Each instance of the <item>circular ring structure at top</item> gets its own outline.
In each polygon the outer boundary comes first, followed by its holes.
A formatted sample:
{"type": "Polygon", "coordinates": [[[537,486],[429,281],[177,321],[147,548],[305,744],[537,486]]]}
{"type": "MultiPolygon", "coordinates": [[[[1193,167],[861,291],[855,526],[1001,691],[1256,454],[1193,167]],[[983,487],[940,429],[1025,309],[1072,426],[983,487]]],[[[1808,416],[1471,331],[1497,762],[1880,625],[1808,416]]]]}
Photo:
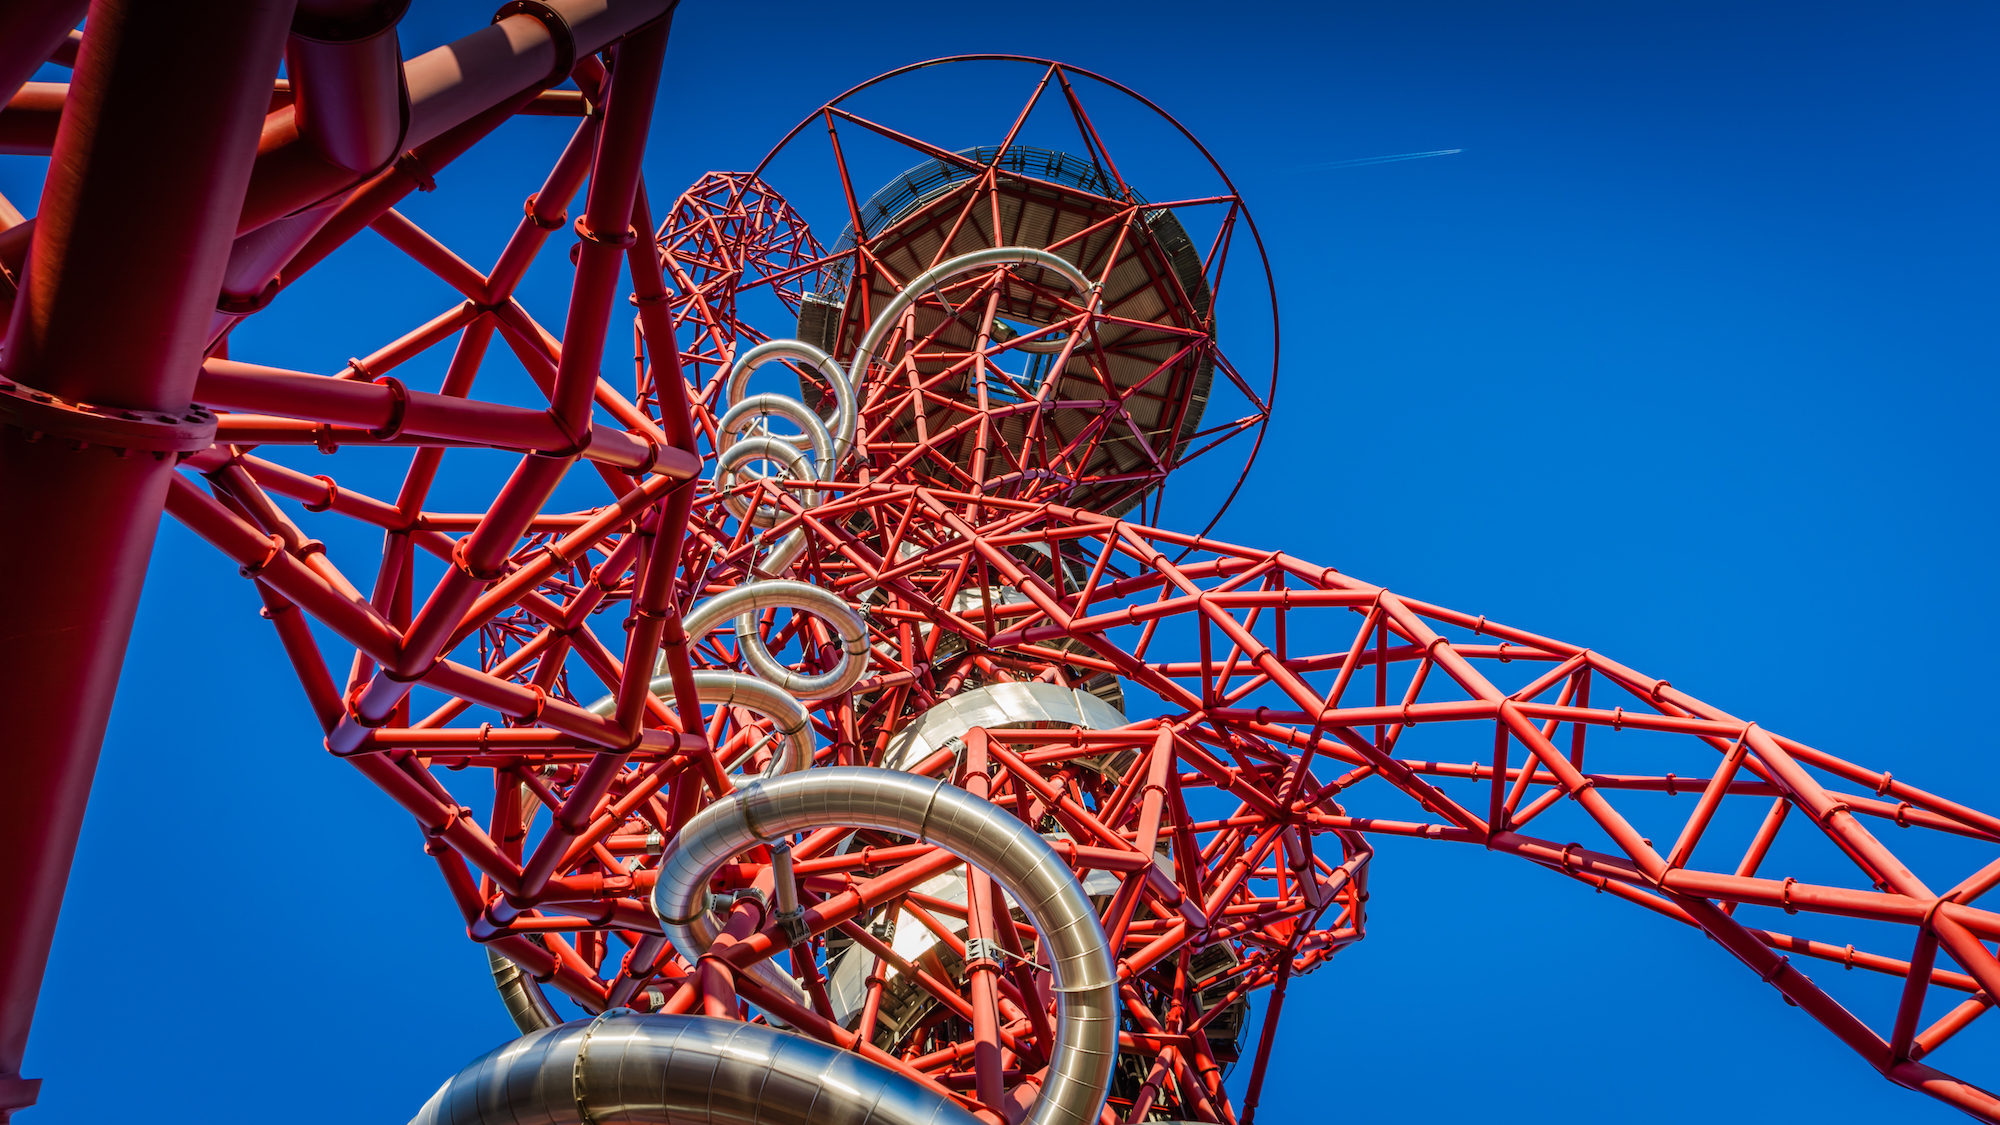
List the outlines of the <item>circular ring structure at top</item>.
{"type": "MultiPolygon", "coordinates": [[[[793,205],[842,222],[799,306],[797,336],[845,366],[862,406],[856,452],[875,480],[902,480],[960,493],[1050,502],[1113,514],[1133,511],[1156,520],[1165,481],[1179,466],[1205,456],[1243,455],[1242,474],[1203,473],[1200,500],[1232,501],[1267,428],[1278,360],[1275,288],[1251,214],[1223,169],[1185,127],[1129,87],[1065,64],[1023,56],[980,55],[928,61],[866,81],[823,105],[782,140],[751,175],[785,189],[793,205]],[[997,65],[1024,73],[1023,100],[994,115],[988,143],[970,148],[933,144],[904,119],[935,103],[908,88],[935,80],[957,89],[1003,90],[991,74],[997,65]],[[1005,248],[1038,250],[1052,260],[939,279],[931,271],[970,254],[1005,248]],[[1226,352],[1218,335],[1219,307],[1227,295],[1233,336],[1226,352]],[[1141,169],[1152,182],[1150,198],[1125,173],[1141,169]],[[1232,246],[1256,259],[1227,272],[1232,246]],[[823,136],[829,159],[814,159],[823,136]],[[1269,336],[1256,329],[1268,312],[1269,336]]],[[[953,118],[953,136],[978,135],[969,111],[953,118]]],[[[801,382],[809,404],[820,391],[801,382]]]]}

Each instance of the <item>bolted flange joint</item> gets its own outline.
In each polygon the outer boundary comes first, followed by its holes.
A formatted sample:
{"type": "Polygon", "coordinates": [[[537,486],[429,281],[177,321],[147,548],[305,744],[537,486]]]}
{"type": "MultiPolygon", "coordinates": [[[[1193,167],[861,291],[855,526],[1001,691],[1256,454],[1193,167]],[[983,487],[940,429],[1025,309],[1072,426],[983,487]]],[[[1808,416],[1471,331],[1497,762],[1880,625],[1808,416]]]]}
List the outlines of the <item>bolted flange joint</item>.
{"type": "Polygon", "coordinates": [[[9,380],[0,379],[0,424],[12,425],[26,432],[31,442],[49,436],[74,443],[79,449],[96,444],[118,451],[122,456],[131,451],[148,452],[163,460],[167,455],[197,452],[213,445],[217,423],[215,415],[202,406],[191,405],[179,413],[134,410],[71,400],[9,380]]]}
{"type": "Polygon", "coordinates": [[[578,62],[578,50],[574,31],[565,15],[559,10],[543,0],[510,0],[495,12],[491,22],[496,23],[515,15],[527,15],[542,23],[550,36],[555,53],[555,62],[550,72],[538,86],[544,89],[553,86],[569,77],[578,62]]]}
{"type": "Polygon", "coordinates": [[[973,971],[983,968],[998,970],[1003,967],[1004,948],[998,942],[990,938],[976,937],[966,940],[965,966],[968,971],[973,971]]]}
{"type": "Polygon", "coordinates": [[[785,935],[789,947],[794,947],[805,941],[809,935],[808,927],[804,921],[802,907],[788,911],[779,911],[773,916],[773,920],[785,935]]]}

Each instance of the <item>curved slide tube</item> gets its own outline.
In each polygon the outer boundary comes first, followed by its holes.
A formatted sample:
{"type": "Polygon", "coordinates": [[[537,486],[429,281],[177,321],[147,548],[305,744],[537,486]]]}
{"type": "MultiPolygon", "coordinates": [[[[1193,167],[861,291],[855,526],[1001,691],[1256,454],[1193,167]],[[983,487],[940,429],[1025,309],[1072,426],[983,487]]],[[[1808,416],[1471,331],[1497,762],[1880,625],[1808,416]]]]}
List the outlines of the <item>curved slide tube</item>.
{"type": "Polygon", "coordinates": [[[799,1035],[762,1026],[699,1016],[641,1015],[615,1008],[594,1019],[575,1021],[528,1034],[477,1059],[438,1089],[409,1125],[576,1125],[611,1121],[641,1125],[976,1125],[979,1120],[957,1105],[905,1077],[859,1056],[799,1035]]]}
{"type": "MultiPolygon", "coordinates": [[[[781,751],[774,756],[762,775],[769,777],[806,768],[812,763],[814,747],[809,715],[800,703],[777,685],[755,677],[727,671],[703,669],[693,673],[696,696],[704,703],[740,706],[771,719],[778,736],[784,740],[781,751]]],[[[670,676],[658,676],[650,684],[653,693],[671,700],[673,688],[670,676]]],[[[587,709],[594,714],[609,715],[615,707],[615,696],[607,695],[590,704],[587,709]]]]}
{"type": "Polygon", "coordinates": [[[1117,976],[1098,918],[1077,879],[1044,839],[1008,811],[940,781],[870,767],[832,767],[756,782],[697,814],[666,847],[651,901],[669,941],[691,962],[709,948],[699,928],[708,919],[709,878],[724,864],[750,847],[785,842],[791,834],[829,826],[870,828],[901,834],[940,846],[991,875],[1024,911],[1041,937],[1044,958],[1053,972],[1058,999],[1054,1053],[1044,1087],[1025,1125],[1091,1125],[1098,1119],[1116,1060],[1118,1007],[1117,976]]]}
{"type": "MultiPolygon", "coordinates": [[[[936,844],[992,876],[1033,922],[1055,979],[1057,1017],[1054,1056],[1027,1125],[1091,1125],[1098,1119],[1117,1058],[1117,973],[1095,912],[1075,877],[1037,833],[1002,809],[946,784],[890,770],[844,767],[805,772],[814,751],[809,715],[798,699],[824,698],[851,689],[869,667],[866,623],[837,595],[809,584],[767,579],[710,598],[683,622],[691,642],[735,617],[739,646],[758,677],[708,669],[694,674],[701,701],[742,706],[770,718],[784,744],[762,775],[698,814],[666,847],[652,901],[668,940],[689,962],[701,958],[719,934],[709,903],[708,881],[722,864],[758,844],[785,846],[793,833],[831,826],[874,828],[936,844]],[[843,658],[831,671],[813,676],[779,664],[757,634],[755,614],[774,607],[813,613],[830,623],[842,640],[843,658]]],[[[537,1029],[473,1062],[432,1097],[411,1125],[513,1125],[525,1119],[582,1124],[609,1112],[626,1121],[766,1125],[968,1125],[977,1120],[949,1101],[859,1056],[774,1028],[692,1016],[641,1016],[616,1006],[597,1018],[553,1026],[554,1010],[517,968],[496,957],[494,975],[518,1026],[537,1029]]],[[[771,341],[740,356],[726,380],[730,409],[720,426],[716,487],[732,488],[739,471],[754,459],[784,464],[796,476],[829,480],[852,447],[858,413],[854,390],[837,360],[799,341],[771,341]],[[831,428],[800,403],[775,394],[744,397],[749,377],[760,364],[780,357],[808,362],[834,387],[837,405],[831,428]],[[790,419],[806,432],[792,437],[742,434],[769,413],[790,419]],[[817,461],[809,472],[801,450],[810,447],[817,461]]],[[[1035,265],[1057,273],[1088,299],[1097,289],[1074,266],[1047,251],[1007,246],[963,255],[922,274],[877,317],[857,349],[854,370],[865,370],[889,330],[917,297],[948,278],[1001,264],[1035,265]]],[[[761,981],[804,1004],[803,990],[779,965],[766,959],[752,970],[761,981]]],[[[796,531],[770,550],[760,569],[781,574],[804,544],[796,531]]],[[[728,505],[735,516],[759,526],[775,526],[782,514],[745,500],[728,505]]],[[[656,693],[672,693],[671,677],[659,676],[650,685],[656,693]]],[[[608,695],[589,709],[603,714],[615,703],[608,695]]]]}
{"type": "MultiPolygon", "coordinates": [[[[735,487],[739,471],[752,461],[770,461],[788,467],[792,478],[830,481],[853,449],[858,423],[858,401],[851,371],[865,376],[878,348],[913,302],[943,282],[964,274],[1006,265],[1036,266],[1060,277],[1086,302],[1094,305],[1099,288],[1072,263],[1044,249],[1008,246],[977,250],[951,259],[917,276],[881,310],[864,334],[847,369],[819,347],[797,340],[769,340],[739,355],[723,379],[727,409],[718,425],[715,488],[723,492],[735,487]],[[835,392],[835,415],[829,424],[796,399],[770,392],[746,397],[749,379],[760,366],[776,359],[808,364],[835,392]],[[740,432],[771,413],[790,419],[805,431],[796,435],[742,436],[740,432]],[[811,447],[817,463],[809,472],[801,451],[811,447]]],[[[771,575],[781,575],[804,548],[803,527],[772,546],[755,568],[771,575]]],[[[761,527],[775,526],[784,514],[766,505],[753,508],[747,498],[731,497],[724,504],[738,518],[761,527]]],[[[1023,340],[1015,348],[1038,354],[1058,354],[1070,345],[1067,337],[1023,340]]],[[[820,493],[808,490],[806,506],[817,505],[820,493]]]]}
{"type": "MultiPolygon", "coordinates": [[[[820,349],[796,340],[771,340],[739,356],[724,379],[728,408],[718,423],[714,487],[721,493],[735,487],[739,471],[753,461],[769,461],[786,467],[793,479],[832,480],[839,464],[851,450],[859,415],[854,391],[839,363],[820,349]],[[831,428],[799,400],[772,392],[745,397],[748,380],[758,366],[775,359],[799,360],[812,366],[835,391],[836,413],[831,428]],[[772,413],[791,420],[802,428],[803,434],[745,436],[741,433],[772,413]],[[801,451],[810,447],[817,463],[809,468],[801,451]]],[[[771,547],[755,567],[771,575],[782,574],[805,547],[805,531],[800,527],[771,547]]],[[[760,527],[774,526],[785,514],[766,505],[752,508],[747,498],[731,496],[724,506],[738,518],[760,527]]],[[[801,500],[807,507],[818,504],[820,493],[808,490],[801,500]]]]}
{"type": "MultiPolygon", "coordinates": [[[[791,479],[816,479],[803,454],[780,437],[744,437],[729,445],[717,458],[713,487],[720,493],[736,488],[738,472],[754,461],[770,461],[786,466],[791,479]]],[[[772,575],[782,574],[806,547],[806,529],[799,526],[769,548],[754,564],[754,569],[772,575]]],[[[768,505],[760,505],[753,510],[747,498],[731,495],[723,501],[728,511],[754,526],[771,527],[784,518],[785,513],[768,505]]],[[[817,505],[820,495],[815,489],[801,493],[800,504],[809,508],[817,505]]]]}
{"type": "Polygon", "coordinates": [[[800,699],[820,699],[845,693],[868,672],[869,650],[865,623],[850,605],[831,591],[806,583],[788,580],[768,580],[743,584],[707,599],[684,617],[684,629],[690,646],[709,634],[725,620],[736,618],[737,645],[758,676],[779,686],[800,699]],[[830,623],[839,637],[843,653],[841,661],[828,672],[816,675],[795,672],[779,663],[759,636],[754,614],[774,607],[812,613],[830,623]]]}
{"type": "MultiPolygon", "coordinates": [[[[744,401],[749,378],[760,365],[775,359],[797,360],[810,366],[834,389],[837,411],[831,423],[821,423],[832,437],[833,455],[829,463],[836,466],[851,451],[858,423],[858,405],[852,383],[838,361],[817,347],[798,340],[771,340],[752,348],[738,357],[725,378],[725,395],[732,411],[744,401]]],[[[794,437],[784,439],[800,445],[805,438],[794,437]]],[[[831,479],[830,467],[821,479],[831,479]]]]}
{"type": "MultiPolygon", "coordinates": [[[[909,282],[879,313],[859,343],[848,369],[864,380],[876,351],[902,316],[915,301],[944,281],[965,274],[1004,265],[1032,265],[1051,271],[1066,280],[1080,296],[1094,300],[1098,287],[1068,261],[1049,251],[1030,247],[998,247],[972,251],[941,263],[909,282]]],[[[1044,353],[1061,351],[1065,341],[1031,341],[1016,345],[1017,349],[1044,353]]]]}
{"type": "MultiPolygon", "coordinates": [[[[781,687],[755,677],[727,671],[699,670],[692,673],[697,696],[704,703],[740,706],[771,719],[778,736],[784,740],[780,752],[774,754],[763,775],[766,779],[810,767],[814,748],[810,718],[804,707],[781,687]]],[[[802,988],[780,965],[766,959],[753,970],[762,982],[804,1006],[811,1005],[802,988]]],[[[690,933],[701,935],[704,950],[720,931],[706,912],[706,898],[701,916],[689,924],[690,933]]],[[[654,678],[649,685],[654,694],[671,700],[674,687],[670,675],[654,678]]],[[[615,706],[615,697],[608,695],[592,703],[588,709],[597,714],[609,714],[615,706]]],[[[510,1013],[518,1003],[508,995],[510,1013]]],[[[735,783],[740,789],[746,782],[738,779],[735,783]]],[[[517,1026],[531,1026],[520,1022],[517,1014],[517,1026]]]]}

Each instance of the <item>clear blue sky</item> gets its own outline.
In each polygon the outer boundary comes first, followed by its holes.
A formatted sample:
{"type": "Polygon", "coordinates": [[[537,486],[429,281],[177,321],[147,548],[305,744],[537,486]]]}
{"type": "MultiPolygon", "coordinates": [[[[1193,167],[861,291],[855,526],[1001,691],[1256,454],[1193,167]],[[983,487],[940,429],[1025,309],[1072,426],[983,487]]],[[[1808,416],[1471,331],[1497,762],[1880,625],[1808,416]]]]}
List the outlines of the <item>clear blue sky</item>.
{"type": "MultiPolygon", "coordinates": [[[[710,168],[746,168],[795,119],[852,81],[921,57],[985,50],[1053,55],[1130,83],[1181,117],[1235,174],[1271,246],[1286,327],[1279,414],[1248,494],[1216,534],[1312,558],[1395,589],[1594,647],[1773,728],[1991,809],[2000,807],[1992,731],[1975,715],[1994,700],[1994,552],[1996,10],[1988,4],[1383,4],[1090,6],[707,4],[689,0],[678,18],[647,177],[658,199],[710,168]],[[1326,171],[1315,162],[1448,148],[1457,156],[1326,171]]],[[[448,1074],[511,1030],[407,817],[319,750],[319,735],[236,569],[169,522],[162,530],[25,1070],[47,1080],[33,1122],[85,1119],[116,1105],[158,1120],[403,1121],[448,1074]]],[[[1472,850],[1386,841],[1376,864],[1370,939],[1294,987],[1262,1121],[1431,1116],[1484,1122],[1958,1120],[1950,1109],[1890,1086],[1708,941],[1539,871],[1472,850]]],[[[368,237],[243,330],[237,354],[327,372],[441,303],[437,287],[368,237]]],[[[533,121],[446,175],[412,211],[479,263],[498,245],[560,136],[533,121]]],[[[486,22],[491,7],[418,0],[403,28],[406,50],[426,49],[486,22]]],[[[1988,1025],[1940,1061],[1977,1081],[2000,1036],[1988,1025]]],[[[32,211],[38,161],[0,160],[0,191],[32,211]]],[[[1166,519],[1195,529],[1199,486],[1166,519]]]]}

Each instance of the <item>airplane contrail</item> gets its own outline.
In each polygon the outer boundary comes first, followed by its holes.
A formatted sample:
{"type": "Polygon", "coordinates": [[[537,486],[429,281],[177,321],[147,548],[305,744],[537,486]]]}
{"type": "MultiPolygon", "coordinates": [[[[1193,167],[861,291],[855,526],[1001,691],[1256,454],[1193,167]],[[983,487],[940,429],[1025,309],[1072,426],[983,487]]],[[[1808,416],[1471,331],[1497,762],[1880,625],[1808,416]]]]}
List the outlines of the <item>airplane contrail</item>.
{"type": "Polygon", "coordinates": [[[1450,149],[1347,159],[1307,165],[1310,169],[1324,169],[1353,167],[1450,155],[1462,152],[1463,148],[1450,149]]]}

